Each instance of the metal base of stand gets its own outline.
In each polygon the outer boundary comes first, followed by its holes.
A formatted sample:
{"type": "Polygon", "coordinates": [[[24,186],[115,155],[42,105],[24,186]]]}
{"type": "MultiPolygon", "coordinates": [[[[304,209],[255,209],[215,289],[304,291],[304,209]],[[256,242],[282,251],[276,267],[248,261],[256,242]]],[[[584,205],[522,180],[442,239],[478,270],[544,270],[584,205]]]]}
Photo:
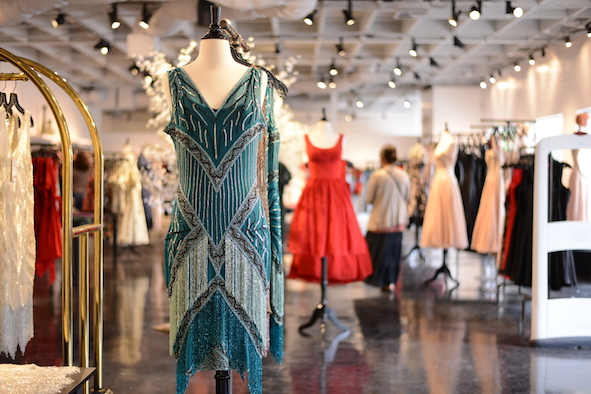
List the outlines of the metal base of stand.
{"type": "Polygon", "coordinates": [[[416,250],[418,250],[419,257],[424,261],[425,261],[425,258],[422,252],[422,248],[417,244],[416,243],[404,257],[401,258],[404,260],[409,258],[412,253],[416,250]]]}
{"type": "Polygon", "coordinates": [[[299,333],[304,336],[308,336],[310,335],[302,331],[312,326],[320,317],[321,321],[321,333],[324,334],[326,329],[326,318],[327,318],[340,329],[344,331],[348,331],[350,330],[348,326],[339,321],[333,309],[327,305],[327,297],[326,295],[328,283],[328,276],[327,257],[322,257],[321,260],[322,267],[321,278],[321,301],[315,308],[309,321],[301,325],[298,329],[299,333]]]}
{"type": "Polygon", "coordinates": [[[231,394],[232,390],[231,389],[231,378],[230,371],[224,370],[219,370],[215,372],[216,388],[216,394],[231,394]]]}
{"type": "Polygon", "coordinates": [[[432,278],[429,279],[424,282],[424,285],[427,285],[432,282],[437,278],[439,274],[443,274],[451,279],[456,285],[456,287],[459,286],[459,282],[455,279],[453,278],[449,269],[446,263],[447,251],[447,249],[443,249],[443,262],[441,266],[436,271],[432,278]]]}

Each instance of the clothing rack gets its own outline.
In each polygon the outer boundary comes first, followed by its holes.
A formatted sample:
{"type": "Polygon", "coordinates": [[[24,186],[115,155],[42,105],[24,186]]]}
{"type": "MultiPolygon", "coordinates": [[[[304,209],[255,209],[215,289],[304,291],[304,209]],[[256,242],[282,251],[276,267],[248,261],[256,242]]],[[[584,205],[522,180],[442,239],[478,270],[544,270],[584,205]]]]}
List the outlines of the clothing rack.
{"type": "MultiPolygon", "coordinates": [[[[93,393],[113,393],[102,385],[103,317],[103,214],[102,210],[103,198],[103,159],[102,146],[96,125],[87,106],[67,81],[48,68],[34,61],[15,55],[0,47],[0,60],[8,63],[20,70],[20,73],[0,73],[0,80],[32,81],[38,89],[51,109],[57,124],[61,141],[62,161],[61,171],[62,185],[62,325],[62,356],[64,365],[72,366],[74,361],[73,318],[74,281],[72,275],[72,244],[74,238],[80,237],[79,282],[78,304],[79,308],[79,364],[83,369],[89,367],[90,347],[90,319],[89,307],[90,297],[89,252],[88,243],[90,235],[94,235],[93,261],[94,265],[93,302],[93,354],[95,369],[93,393]],[[73,201],[72,189],[73,155],[71,138],[65,117],[57,99],[40,74],[52,81],[66,93],[76,105],[84,119],[92,140],[95,162],[94,205],[94,218],[93,223],[73,228],[73,201]]],[[[89,385],[86,381],[83,386],[84,393],[89,393],[89,385]]]]}

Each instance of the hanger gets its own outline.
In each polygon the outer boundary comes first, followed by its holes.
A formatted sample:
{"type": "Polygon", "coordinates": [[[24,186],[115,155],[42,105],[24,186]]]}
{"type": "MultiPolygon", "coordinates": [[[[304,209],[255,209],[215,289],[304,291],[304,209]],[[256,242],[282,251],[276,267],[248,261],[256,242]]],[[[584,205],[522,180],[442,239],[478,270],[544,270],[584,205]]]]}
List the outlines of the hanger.
{"type": "MultiPolygon", "coordinates": [[[[21,114],[25,114],[25,109],[21,106],[18,100],[18,95],[14,91],[16,88],[16,80],[15,82],[15,86],[12,93],[10,93],[10,97],[8,102],[6,105],[6,107],[8,111],[12,111],[12,108],[14,108],[20,112],[21,114]]],[[[31,127],[35,126],[34,125],[34,124],[32,116],[30,117],[31,127]]],[[[6,99],[6,96],[4,95],[4,99],[6,99]]],[[[20,125],[20,118],[19,120],[19,127],[20,125]]]]}
{"type": "Polygon", "coordinates": [[[7,82],[5,79],[4,83],[5,82],[4,86],[1,92],[0,93],[0,107],[4,107],[7,111],[8,107],[8,102],[6,94],[4,91],[6,88],[7,82]]]}

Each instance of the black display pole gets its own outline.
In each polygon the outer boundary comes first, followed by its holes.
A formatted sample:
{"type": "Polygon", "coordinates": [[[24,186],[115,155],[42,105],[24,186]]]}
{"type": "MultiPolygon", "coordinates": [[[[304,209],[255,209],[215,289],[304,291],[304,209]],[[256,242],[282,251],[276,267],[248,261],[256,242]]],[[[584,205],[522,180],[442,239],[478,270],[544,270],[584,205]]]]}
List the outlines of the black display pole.
{"type": "Polygon", "coordinates": [[[439,274],[443,274],[449,277],[452,281],[456,283],[456,287],[459,286],[459,282],[451,276],[451,274],[448,267],[446,263],[447,251],[447,249],[443,249],[443,261],[442,266],[438,268],[433,277],[429,279],[424,282],[424,286],[430,283],[436,279],[439,274]]]}
{"type": "Polygon", "coordinates": [[[326,330],[326,318],[333,322],[333,324],[342,330],[349,331],[349,327],[343,323],[339,321],[333,309],[328,305],[327,298],[328,276],[328,270],[327,257],[323,256],[321,259],[321,301],[315,308],[309,321],[301,325],[298,329],[299,333],[304,336],[310,336],[302,330],[313,326],[319,317],[321,320],[321,334],[324,334],[326,330]]]}

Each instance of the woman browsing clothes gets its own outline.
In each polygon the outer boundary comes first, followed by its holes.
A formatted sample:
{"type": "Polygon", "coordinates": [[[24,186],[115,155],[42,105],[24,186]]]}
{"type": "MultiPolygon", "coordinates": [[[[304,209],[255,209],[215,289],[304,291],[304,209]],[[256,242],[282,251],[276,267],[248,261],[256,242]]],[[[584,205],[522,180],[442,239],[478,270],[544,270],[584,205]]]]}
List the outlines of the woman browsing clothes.
{"type": "Polygon", "coordinates": [[[396,148],[392,145],[387,145],[382,148],[380,155],[381,168],[373,172],[368,182],[366,201],[373,205],[368,224],[366,238],[372,261],[374,273],[365,280],[366,283],[381,287],[382,291],[393,291],[398,278],[401,253],[402,235],[408,223],[408,206],[410,195],[410,180],[406,173],[395,165],[397,159],[396,148]]]}

